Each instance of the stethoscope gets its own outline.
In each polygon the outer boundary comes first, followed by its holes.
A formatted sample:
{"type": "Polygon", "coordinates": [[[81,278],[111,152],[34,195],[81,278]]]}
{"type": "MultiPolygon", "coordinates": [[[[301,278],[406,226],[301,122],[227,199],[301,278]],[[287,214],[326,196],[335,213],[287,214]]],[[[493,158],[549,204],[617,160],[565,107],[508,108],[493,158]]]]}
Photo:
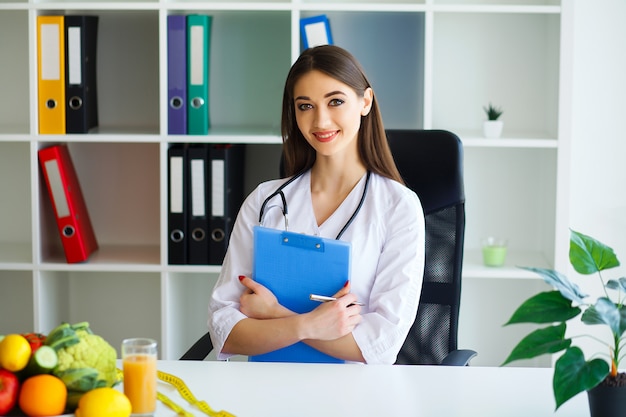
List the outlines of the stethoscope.
{"type": "MultiPolygon", "coordinates": [[[[282,201],[282,211],[284,218],[285,230],[288,230],[288,206],[283,190],[286,187],[304,174],[304,172],[302,172],[292,177],[284,183],[265,199],[261,207],[259,215],[259,224],[263,226],[265,212],[268,202],[277,196],[280,196],[282,201]]],[[[358,205],[353,213],[336,237],[335,239],[339,240],[346,230],[354,220],[361,209],[367,194],[371,173],[370,171],[367,171],[366,181],[364,187],[361,198],[358,205]]]]}

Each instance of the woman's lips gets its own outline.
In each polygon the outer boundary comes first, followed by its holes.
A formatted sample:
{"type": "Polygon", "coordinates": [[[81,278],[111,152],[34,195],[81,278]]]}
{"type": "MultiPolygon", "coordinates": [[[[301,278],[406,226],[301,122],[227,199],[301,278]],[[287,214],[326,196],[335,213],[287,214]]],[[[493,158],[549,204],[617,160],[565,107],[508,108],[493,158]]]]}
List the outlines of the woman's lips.
{"type": "Polygon", "coordinates": [[[314,135],[318,141],[323,142],[329,142],[333,140],[337,135],[339,131],[329,131],[325,132],[320,132],[314,133],[314,135]]]}

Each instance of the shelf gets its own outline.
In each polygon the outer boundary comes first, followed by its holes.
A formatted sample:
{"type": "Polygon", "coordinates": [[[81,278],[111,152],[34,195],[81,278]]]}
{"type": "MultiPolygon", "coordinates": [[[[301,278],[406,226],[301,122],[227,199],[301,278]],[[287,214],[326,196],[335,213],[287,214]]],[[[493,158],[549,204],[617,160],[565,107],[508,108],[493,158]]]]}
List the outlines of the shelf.
{"type": "Polygon", "coordinates": [[[538,275],[520,268],[524,266],[530,267],[551,268],[545,254],[538,252],[519,251],[515,249],[508,249],[505,264],[500,267],[489,267],[484,265],[482,259],[482,252],[479,250],[466,250],[464,254],[463,273],[463,279],[532,279],[542,279],[538,275]]]}
{"type": "Polygon", "coordinates": [[[516,265],[552,267],[564,247],[556,241],[557,209],[568,208],[558,192],[570,185],[561,160],[570,140],[558,127],[568,123],[558,103],[572,92],[560,77],[569,69],[561,67],[562,42],[569,42],[560,22],[568,17],[566,0],[270,0],[148,0],[144,1],[0,0],[0,37],[12,41],[0,43],[0,56],[11,57],[0,69],[0,214],[0,287],[12,289],[0,293],[0,332],[32,330],[46,332],[63,321],[86,321],[116,347],[126,335],[141,335],[158,339],[164,359],[175,359],[206,330],[208,298],[221,269],[219,265],[167,265],[168,149],[174,143],[246,143],[244,192],[248,194],[262,181],[278,178],[282,143],[280,122],[284,83],[291,64],[302,49],[298,19],[319,14],[328,15],[335,44],[348,49],[361,62],[374,89],[387,129],[445,129],[456,133],[463,141],[466,203],[463,333],[459,339],[471,342],[482,355],[476,364],[492,366],[500,354],[492,339],[515,338],[497,322],[515,298],[542,285],[541,279],[516,265]],[[100,16],[97,56],[99,127],[87,134],[45,135],[38,134],[36,17],[48,14],[91,14],[100,16]],[[167,15],[197,13],[213,16],[210,44],[210,79],[209,106],[211,126],[207,135],[167,135],[167,15]],[[51,204],[39,172],[36,150],[58,143],[68,144],[101,249],[81,264],[66,264],[51,204]],[[480,239],[491,234],[509,238],[507,264],[499,269],[482,266],[480,239]],[[483,106],[490,102],[503,108],[504,132],[500,139],[485,139],[482,134],[483,106]],[[483,300],[498,293],[498,315],[483,300]]]}

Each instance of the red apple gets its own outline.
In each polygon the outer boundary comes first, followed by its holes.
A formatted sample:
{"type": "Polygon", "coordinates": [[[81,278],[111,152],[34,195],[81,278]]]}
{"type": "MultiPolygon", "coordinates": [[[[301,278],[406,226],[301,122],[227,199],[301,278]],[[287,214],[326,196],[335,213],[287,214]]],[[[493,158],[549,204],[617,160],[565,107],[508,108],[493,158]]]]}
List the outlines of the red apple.
{"type": "Polygon", "coordinates": [[[19,388],[19,382],[16,375],[4,369],[0,369],[0,416],[3,416],[9,413],[15,405],[17,399],[19,388]]]}

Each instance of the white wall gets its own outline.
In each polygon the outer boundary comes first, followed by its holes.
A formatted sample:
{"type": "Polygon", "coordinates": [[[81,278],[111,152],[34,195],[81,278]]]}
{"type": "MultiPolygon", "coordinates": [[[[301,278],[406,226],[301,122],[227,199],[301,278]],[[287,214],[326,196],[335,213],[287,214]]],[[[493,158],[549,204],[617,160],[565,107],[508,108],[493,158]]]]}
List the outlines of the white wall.
{"type": "Polygon", "coordinates": [[[593,236],[614,248],[626,260],[626,24],[626,2],[622,0],[579,0],[575,5],[574,65],[572,146],[570,200],[570,219],[572,228],[593,236]]]}
{"type": "MultiPolygon", "coordinates": [[[[617,278],[626,275],[626,26],[624,22],[626,15],[626,2],[622,0],[577,0],[575,4],[574,35],[573,100],[570,200],[570,227],[595,238],[612,247],[622,263],[618,271],[607,273],[605,278],[617,278]]],[[[582,277],[573,279],[585,290],[597,295],[601,289],[595,276],[588,280],[582,277]]],[[[581,339],[580,345],[589,353],[598,351],[598,344],[587,339],[581,339]]],[[[609,335],[605,329],[593,329],[602,331],[595,334],[605,337],[609,335]]],[[[571,331],[577,333],[582,329],[580,324],[571,331]]],[[[585,325],[585,332],[591,329],[585,325]]],[[[570,268],[569,274],[574,275],[570,268]]]]}

